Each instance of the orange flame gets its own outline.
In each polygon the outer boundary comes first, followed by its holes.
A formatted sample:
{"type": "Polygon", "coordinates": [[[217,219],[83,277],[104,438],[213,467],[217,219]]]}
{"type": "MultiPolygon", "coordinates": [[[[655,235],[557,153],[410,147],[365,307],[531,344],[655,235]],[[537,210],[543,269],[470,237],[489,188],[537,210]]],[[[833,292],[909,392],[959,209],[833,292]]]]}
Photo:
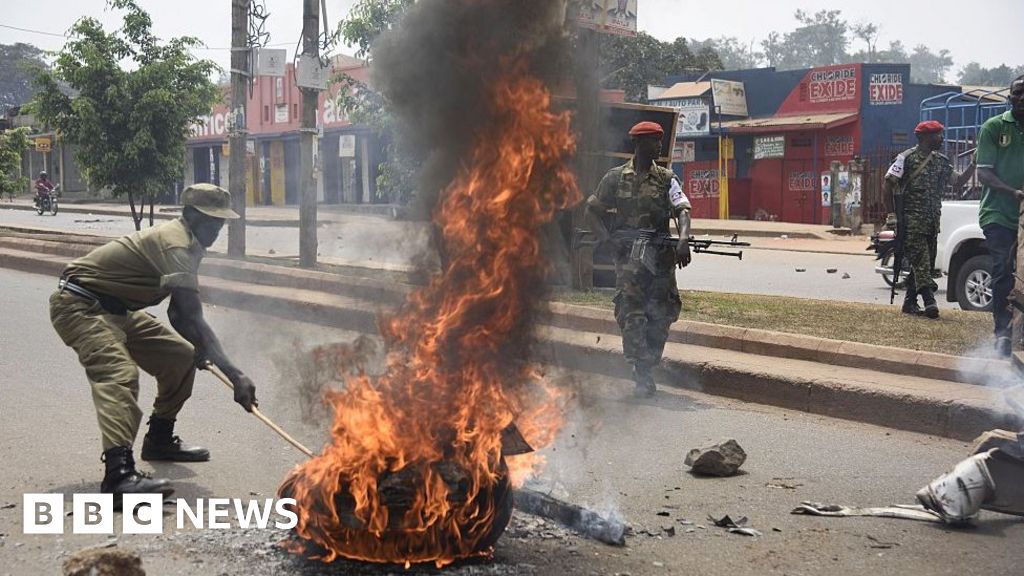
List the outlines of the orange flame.
{"type": "Polygon", "coordinates": [[[366,561],[400,563],[433,562],[439,567],[460,558],[489,554],[495,538],[492,527],[505,528],[500,504],[508,495],[509,474],[520,478],[538,463],[532,455],[513,457],[510,472],[502,455],[502,430],[514,422],[534,448],[550,443],[561,425],[562,397],[536,367],[523,359],[532,329],[531,319],[546,266],[540,243],[541,228],[559,210],[575,204],[581,199],[574,176],[566,163],[576,150],[568,114],[551,112],[549,91],[520,63],[509,62],[490,94],[493,121],[480,127],[470,161],[449,185],[434,215],[447,258],[446,268],[423,289],[411,295],[401,311],[382,320],[382,334],[390,349],[384,374],[373,381],[364,375],[348,379],[345,390],[327,393],[335,417],[330,445],[317,457],[294,469],[280,489],[296,499],[299,513],[298,537],[324,551],[316,556],[328,563],[339,556],[366,561]],[[390,510],[381,495],[388,478],[402,478],[412,489],[401,506],[390,510]]]}

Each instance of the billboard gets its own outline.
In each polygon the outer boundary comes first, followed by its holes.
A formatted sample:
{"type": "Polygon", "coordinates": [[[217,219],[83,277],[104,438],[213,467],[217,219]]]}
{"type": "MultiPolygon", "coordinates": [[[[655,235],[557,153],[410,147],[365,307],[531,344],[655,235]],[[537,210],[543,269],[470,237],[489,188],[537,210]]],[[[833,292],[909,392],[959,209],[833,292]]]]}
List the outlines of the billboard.
{"type": "Polygon", "coordinates": [[[578,25],[610,33],[632,36],[636,35],[637,29],[637,6],[638,0],[570,0],[567,11],[568,19],[576,21],[578,25]]]}
{"type": "Polygon", "coordinates": [[[707,135],[710,130],[710,110],[706,102],[701,98],[682,98],[673,100],[659,101],[655,104],[662,106],[672,106],[678,113],[678,120],[676,134],[677,138],[684,137],[707,135]]]}
{"type": "Polygon", "coordinates": [[[869,103],[872,105],[898,105],[903,103],[903,77],[902,73],[873,73],[869,75],[869,103]]]}
{"type": "Polygon", "coordinates": [[[719,108],[719,113],[723,115],[738,116],[748,116],[745,88],[743,82],[733,81],[718,79],[712,79],[711,83],[714,105],[719,108]]]}

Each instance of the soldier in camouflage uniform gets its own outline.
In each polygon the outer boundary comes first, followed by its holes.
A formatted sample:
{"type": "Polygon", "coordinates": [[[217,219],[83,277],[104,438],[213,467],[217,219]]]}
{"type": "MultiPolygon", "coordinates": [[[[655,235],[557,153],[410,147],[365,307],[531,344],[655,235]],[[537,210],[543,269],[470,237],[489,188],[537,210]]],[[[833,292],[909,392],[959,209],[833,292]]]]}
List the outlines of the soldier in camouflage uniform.
{"type": "Polygon", "coordinates": [[[938,151],[942,146],[944,126],[936,121],[924,121],[914,129],[918,139],[918,145],[899,154],[886,174],[887,187],[897,200],[902,201],[902,215],[897,210],[898,226],[905,226],[903,268],[910,271],[905,281],[907,291],[901,312],[913,315],[924,315],[932,319],[940,317],[934,294],[938,287],[932,277],[935,259],[941,212],[942,194],[951,183],[958,191],[973,173],[973,165],[962,174],[956,173],[949,159],[938,151]],[[919,294],[925,307],[923,312],[916,302],[919,294]]]}
{"type": "MultiPolygon", "coordinates": [[[[635,143],[635,154],[628,162],[607,172],[601,181],[596,192],[588,198],[586,212],[589,225],[603,242],[618,230],[653,230],[659,233],[669,233],[669,222],[674,219],[680,238],[689,238],[690,204],[673,172],[657,165],[655,161],[660,155],[663,129],[655,122],[640,122],[628,132],[635,143]]],[[[650,370],[660,362],[671,324],[678,319],[681,307],[674,271],[675,265],[683,267],[689,264],[691,257],[687,242],[679,242],[674,250],[668,247],[659,247],[656,274],[629,258],[630,245],[617,245],[615,254],[616,276],[615,317],[622,333],[624,355],[632,365],[637,395],[651,397],[656,389],[650,370]]]]}

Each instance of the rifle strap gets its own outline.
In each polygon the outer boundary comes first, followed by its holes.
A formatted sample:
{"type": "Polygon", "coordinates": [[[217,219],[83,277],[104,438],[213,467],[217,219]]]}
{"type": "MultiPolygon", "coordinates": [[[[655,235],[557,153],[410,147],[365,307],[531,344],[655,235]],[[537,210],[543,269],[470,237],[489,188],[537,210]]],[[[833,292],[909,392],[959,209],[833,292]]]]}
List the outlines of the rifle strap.
{"type": "Polygon", "coordinates": [[[906,180],[904,185],[901,188],[901,193],[905,192],[906,189],[914,179],[921,174],[926,167],[927,167],[934,155],[934,151],[927,156],[924,162],[919,165],[909,176],[906,180]]]}

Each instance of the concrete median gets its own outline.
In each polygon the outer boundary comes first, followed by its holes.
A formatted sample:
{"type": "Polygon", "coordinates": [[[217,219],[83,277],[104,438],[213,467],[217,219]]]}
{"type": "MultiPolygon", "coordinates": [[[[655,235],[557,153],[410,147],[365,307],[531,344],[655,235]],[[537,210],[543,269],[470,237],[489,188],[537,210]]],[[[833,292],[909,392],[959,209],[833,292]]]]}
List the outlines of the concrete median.
{"type": "MultiPolygon", "coordinates": [[[[1023,423],[1004,406],[999,388],[980,385],[1003,377],[1009,370],[1008,362],[984,361],[970,362],[958,357],[766,331],[682,321],[674,326],[657,381],[665,384],[743,400],[897,428],[967,440],[990,427],[1017,428],[1023,423]]],[[[376,332],[378,313],[398,306],[413,287],[410,277],[375,279],[373,270],[344,274],[213,257],[204,260],[201,282],[205,302],[366,333],[376,332]]],[[[538,330],[540,360],[582,372],[628,377],[616,324],[607,310],[552,302],[538,330]]],[[[56,278],[67,261],[107,239],[8,231],[0,234],[0,267],[51,275],[56,278]]]]}

